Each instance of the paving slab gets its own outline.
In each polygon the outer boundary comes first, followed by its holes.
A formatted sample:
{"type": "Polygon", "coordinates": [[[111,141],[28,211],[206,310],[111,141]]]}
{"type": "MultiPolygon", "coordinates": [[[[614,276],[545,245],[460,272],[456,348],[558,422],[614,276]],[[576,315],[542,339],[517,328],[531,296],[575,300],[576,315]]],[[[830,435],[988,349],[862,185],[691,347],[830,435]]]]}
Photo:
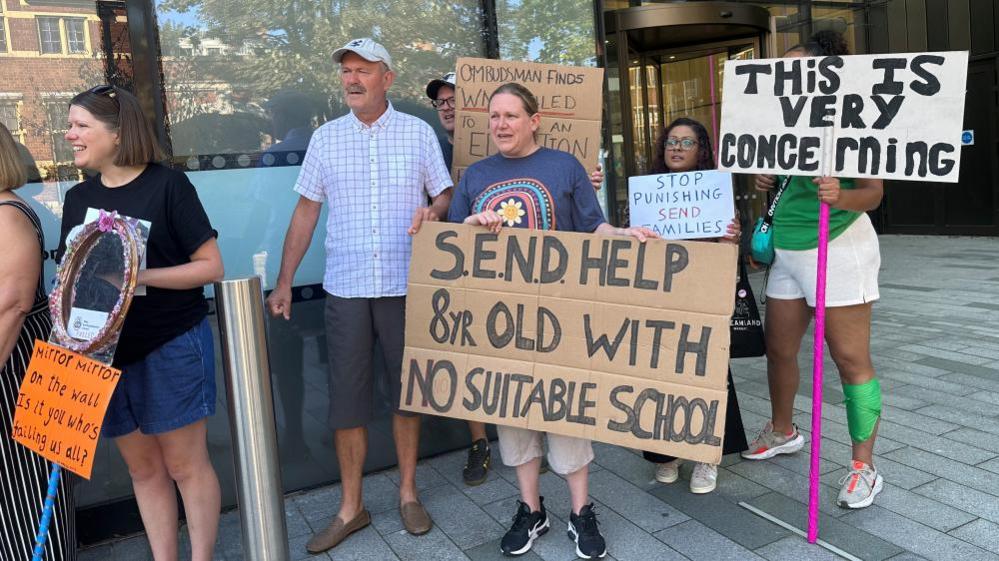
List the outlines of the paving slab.
{"type": "Polygon", "coordinates": [[[923,525],[876,505],[853,512],[842,518],[843,522],[870,533],[909,551],[922,556],[931,561],[952,561],[956,559],[982,561],[999,561],[999,556],[969,543],[923,525]]]}
{"type": "MultiPolygon", "coordinates": [[[[930,498],[999,524],[999,497],[993,494],[985,493],[942,478],[925,485],[915,488],[913,492],[930,498]]],[[[999,492],[999,488],[992,491],[999,492]]]]}
{"type": "MultiPolygon", "coordinates": [[[[881,561],[902,552],[903,548],[894,545],[874,535],[859,530],[819,511],[819,536],[826,542],[867,561],[881,561]]],[[[803,531],[807,529],[808,511],[807,504],[798,502],[778,493],[770,493],[747,502],[749,504],[803,531]]]]}
{"type": "Polygon", "coordinates": [[[698,522],[693,520],[689,520],[680,524],[653,534],[657,538],[687,558],[696,561],[763,561],[762,557],[698,522]]]}
{"type": "Polygon", "coordinates": [[[782,539],[757,549],[754,553],[770,561],[800,561],[804,560],[815,561],[842,561],[840,556],[816,544],[809,544],[805,538],[795,535],[782,539]]]}
{"type": "Polygon", "coordinates": [[[993,553],[999,553],[999,524],[978,518],[977,520],[951,531],[950,535],[978,546],[993,553]]]}

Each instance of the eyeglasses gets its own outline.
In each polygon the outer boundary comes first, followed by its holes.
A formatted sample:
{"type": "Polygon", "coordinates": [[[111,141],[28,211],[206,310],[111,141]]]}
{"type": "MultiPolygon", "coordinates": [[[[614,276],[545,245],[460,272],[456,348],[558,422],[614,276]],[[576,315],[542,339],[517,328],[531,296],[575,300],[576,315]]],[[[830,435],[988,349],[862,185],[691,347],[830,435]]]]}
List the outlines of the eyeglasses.
{"type": "Polygon", "coordinates": [[[439,111],[445,110],[445,106],[452,108],[452,109],[456,107],[456,102],[454,96],[446,98],[431,100],[431,105],[439,111]]]}
{"type": "Polygon", "coordinates": [[[676,138],[668,138],[666,141],[666,149],[686,151],[693,149],[699,142],[689,138],[678,139],[676,138]]]}
{"type": "Polygon", "coordinates": [[[111,98],[115,100],[117,94],[114,86],[108,85],[99,85],[92,88],[87,92],[97,95],[106,95],[111,98]]]}

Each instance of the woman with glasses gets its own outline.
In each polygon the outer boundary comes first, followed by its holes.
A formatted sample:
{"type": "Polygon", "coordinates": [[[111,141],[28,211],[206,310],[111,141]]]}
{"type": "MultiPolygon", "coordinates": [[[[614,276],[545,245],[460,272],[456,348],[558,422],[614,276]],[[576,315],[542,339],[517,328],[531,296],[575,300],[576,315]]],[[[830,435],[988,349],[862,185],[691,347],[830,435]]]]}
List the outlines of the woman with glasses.
{"type": "Polygon", "coordinates": [[[149,223],[149,235],[145,254],[147,267],[139,271],[136,284],[147,292],[135,297],[124,323],[113,362],[123,373],[110,401],[102,430],[103,436],[113,438],[129,469],[136,499],[155,561],[175,561],[178,557],[178,508],[175,488],[179,488],[185,511],[193,561],[211,561],[219,522],[220,488],[206,445],[206,418],[214,413],[216,397],[213,340],[207,319],[208,307],[202,287],[223,277],[222,260],[214,231],[192,184],[183,173],[155,163],[163,157],[153,131],[136,98],[121,87],[100,86],[73,97],[69,109],[69,128],[64,137],[72,146],[75,166],[95,171],[96,175],[70,189],[65,197],[59,251],[62,257],[70,230],[84,222],[88,209],[111,211],[149,223]]]}
{"type": "MultiPolygon", "coordinates": [[[[652,174],[675,173],[715,169],[712,147],[706,128],[699,122],[688,118],[678,118],[663,130],[657,139],[652,174]]],[[[725,429],[722,454],[738,453],[748,449],[731,371],[728,372],[728,394],[725,429]]],[[[717,486],[718,465],[698,462],[694,465],[689,484],[690,492],[697,494],[710,493],[717,486]]],[[[655,479],[660,482],[669,484],[678,480],[682,459],[646,451],[642,456],[647,460],[656,464],[655,479]]],[[[741,232],[738,219],[734,218],[728,228],[725,236],[714,241],[738,244],[741,232]]]]}

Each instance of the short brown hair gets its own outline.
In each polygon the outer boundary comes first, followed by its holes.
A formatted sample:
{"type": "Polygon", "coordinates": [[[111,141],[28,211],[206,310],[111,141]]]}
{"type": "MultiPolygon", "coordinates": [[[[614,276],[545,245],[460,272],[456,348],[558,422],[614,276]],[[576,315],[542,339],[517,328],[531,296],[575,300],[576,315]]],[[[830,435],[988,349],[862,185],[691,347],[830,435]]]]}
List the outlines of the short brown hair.
{"type": "Polygon", "coordinates": [[[151,125],[144,115],[139,101],[125,89],[114,86],[98,86],[77,95],[70,101],[70,106],[75,105],[85,109],[110,129],[117,132],[119,136],[119,145],[113,164],[117,166],[136,166],[164,159],[164,154],[151,125]]]}
{"type": "Polygon", "coordinates": [[[538,101],[532,92],[524,86],[518,83],[507,83],[498,87],[489,97],[489,104],[495,96],[501,94],[510,94],[519,98],[522,102],[525,110],[530,117],[539,112],[539,108],[538,101]]]}
{"type": "Polygon", "coordinates": [[[11,134],[4,124],[0,123],[0,191],[12,190],[20,187],[26,183],[27,179],[27,173],[25,164],[22,160],[16,144],[11,134]]]}

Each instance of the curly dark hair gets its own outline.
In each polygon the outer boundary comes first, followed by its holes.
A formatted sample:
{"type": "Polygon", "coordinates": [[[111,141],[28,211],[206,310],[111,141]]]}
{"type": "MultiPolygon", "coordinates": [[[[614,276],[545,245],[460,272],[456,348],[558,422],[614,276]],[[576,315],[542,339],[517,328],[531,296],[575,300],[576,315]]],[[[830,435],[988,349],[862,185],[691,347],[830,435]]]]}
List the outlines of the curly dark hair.
{"type": "Polygon", "coordinates": [[[850,54],[848,43],[842,34],[834,30],[828,29],[814,33],[803,46],[807,54],[811,56],[844,56],[850,54]]]}
{"type": "Polygon", "coordinates": [[[694,170],[708,170],[716,168],[711,141],[707,130],[700,122],[684,117],[676,119],[660,132],[655,144],[655,155],[650,173],[655,174],[670,173],[665,160],[665,152],[666,142],[672,130],[679,126],[686,126],[691,128],[697,136],[698,147],[697,162],[694,170]]]}

